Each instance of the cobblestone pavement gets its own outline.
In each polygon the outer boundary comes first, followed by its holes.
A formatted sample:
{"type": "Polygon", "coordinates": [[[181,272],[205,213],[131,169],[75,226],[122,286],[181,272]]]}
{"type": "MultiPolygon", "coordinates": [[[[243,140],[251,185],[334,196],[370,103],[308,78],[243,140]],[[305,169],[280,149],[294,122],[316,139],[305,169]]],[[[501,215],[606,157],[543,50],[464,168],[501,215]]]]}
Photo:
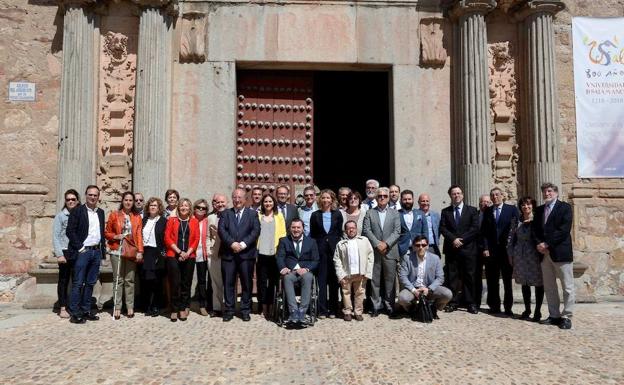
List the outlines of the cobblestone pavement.
{"type": "MultiPolygon", "coordinates": [[[[348,323],[338,319],[319,321],[314,327],[302,330],[285,330],[256,316],[247,324],[237,318],[226,325],[218,318],[205,318],[193,313],[186,322],[171,323],[166,317],[149,318],[139,314],[134,318],[115,321],[106,313],[100,313],[101,320],[76,326],[50,313],[26,318],[2,328],[11,317],[0,318],[0,384],[335,384],[624,384],[624,305],[620,302],[577,306],[573,329],[568,331],[519,320],[492,317],[484,313],[473,315],[460,311],[450,314],[442,313],[439,320],[427,326],[407,319],[391,320],[384,316],[348,323]]],[[[0,306],[0,314],[8,312],[0,306]]]]}

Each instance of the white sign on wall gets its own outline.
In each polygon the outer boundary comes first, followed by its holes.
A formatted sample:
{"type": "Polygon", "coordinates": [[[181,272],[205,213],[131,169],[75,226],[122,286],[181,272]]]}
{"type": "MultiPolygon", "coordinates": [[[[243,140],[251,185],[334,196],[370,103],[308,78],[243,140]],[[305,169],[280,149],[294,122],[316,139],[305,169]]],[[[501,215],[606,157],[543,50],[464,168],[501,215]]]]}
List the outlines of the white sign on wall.
{"type": "Polygon", "coordinates": [[[35,101],[35,83],[25,82],[9,82],[9,101],[35,101]]]}
{"type": "Polygon", "coordinates": [[[624,18],[596,18],[576,17],[572,19],[573,35],[573,48],[578,164],[578,173],[581,178],[601,177],[608,178],[624,177],[624,18]]]}

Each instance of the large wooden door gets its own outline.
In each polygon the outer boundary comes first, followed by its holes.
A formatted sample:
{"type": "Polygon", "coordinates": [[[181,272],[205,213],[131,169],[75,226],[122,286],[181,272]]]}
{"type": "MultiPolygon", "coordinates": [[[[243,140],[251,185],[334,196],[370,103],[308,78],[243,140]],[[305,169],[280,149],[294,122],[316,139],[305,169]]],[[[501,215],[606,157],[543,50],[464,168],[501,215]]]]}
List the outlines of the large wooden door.
{"type": "Polygon", "coordinates": [[[291,200],[295,198],[295,192],[301,190],[302,186],[313,183],[313,77],[312,73],[291,71],[276,72],[272,71],[239,71],[238,75],[237,96],[237,164],[236,185],[249,191],[256,185],[273,193],[280,184],[289,185],[291,192],[291,200]]]}

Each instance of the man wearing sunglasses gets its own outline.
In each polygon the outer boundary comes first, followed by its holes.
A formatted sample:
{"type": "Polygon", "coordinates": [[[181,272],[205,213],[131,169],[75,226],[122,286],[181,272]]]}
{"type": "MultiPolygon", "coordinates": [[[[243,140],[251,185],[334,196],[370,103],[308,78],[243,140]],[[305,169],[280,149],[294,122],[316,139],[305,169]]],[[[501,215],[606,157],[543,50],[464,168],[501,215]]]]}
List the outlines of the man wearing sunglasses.
{"type": "Polygon", "coordinates": [[[143,194],[139,192],[135,192],[137,193],[134,193],[134,212],[138,214],[143,218],[144,216],[144,210],[145,200],[143,194]]]}
{"type": "MultiPolygon", "coordinates": [[[[412,318],[414,318],[413,310],[415,309],[414,303],[416,299],[423,295],[429,300],[435,301],[435,309],[442,310],[452,298],[452,292],[447,288],[443,286],[444,276],[442,265],[439,257],[428,251],[428,238],[423,235],[417,235],[413,241],[411,251],[402,256],[401,264],[399,270],[399,281],[402,289],[399,294],[398,303],[407,311],[412,313],[412,318]]],[[[433,316],[437,318],[436,311],[433,316]]]]}

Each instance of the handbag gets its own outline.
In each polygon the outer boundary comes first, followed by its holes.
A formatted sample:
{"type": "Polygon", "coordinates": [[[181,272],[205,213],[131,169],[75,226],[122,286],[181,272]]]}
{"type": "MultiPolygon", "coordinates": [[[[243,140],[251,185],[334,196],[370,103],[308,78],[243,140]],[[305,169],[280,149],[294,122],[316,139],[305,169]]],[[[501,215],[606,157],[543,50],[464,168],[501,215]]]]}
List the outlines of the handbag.
{"type": "Polygon", "coordinates": [[[138,250],[134,241],[127,236],[122,239],[121,244],[121,256],[122,258],[130,260],[135,261],[137,256],[138,250]]]}
{"type": "Polygon", "coordinates": [[[427,300],[425,296],[421,294],[417,301],[415,312],[415,319],[420,322],[429,323],[433,322],[433,317],[434,319],[433,313],[431,309],[431,303],[427,300]]]}

